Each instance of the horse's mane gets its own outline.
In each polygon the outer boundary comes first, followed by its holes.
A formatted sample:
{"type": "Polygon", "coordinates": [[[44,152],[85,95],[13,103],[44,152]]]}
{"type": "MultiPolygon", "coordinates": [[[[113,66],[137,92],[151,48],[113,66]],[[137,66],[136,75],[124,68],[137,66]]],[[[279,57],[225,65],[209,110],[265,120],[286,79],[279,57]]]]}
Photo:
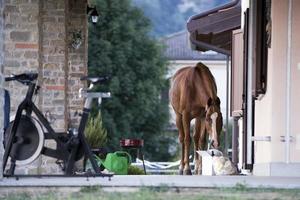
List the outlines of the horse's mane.
{"type": "Polygon", "coordinates": [[[172,80],[174,80],[178,75],[179,77],[179,73],[180,75],[182,71],[187,70],[185,69],[192,67],[190,66],[186,66],[188,67],[184,67],[176,71],[177,72],[173,75],[172,80]]]}
{"type": "Polygon", "coordinates": [[[202,84],[204,84],[207,86],[204,88],[212,88],[212,90],[207,92],[212,99],[216,99],[217,97],[217,88],[216,84],[215,79],[208,67],[203,64],[204,63],[199,62],[194,68],[194,70],[198,72],[198,74],[203,82],[202,84]]]}
{"type": "MultiPolygon", "coordinates": [[[[183,107],[189,105],[186,101],[190,101],[190,100],[195,98],[195,95],[201,94],[202,91],[205,95],[207,99],[202,99],[204,104],[208,101],[208,97],[214,100],[217,99],[217,87],[215,81],[215,80],[208,67],[207,67],[203,64],[200,61],[196,66],[192,67],[191,66],[182,68],[178,70],[172,78],[172,88],[179,88],[183,92],[177,93],[181,96],[177,98],[181,99],[180,100],[180,107],[183,107]]],[[[169,95],[173,94],[175,93],[169,93],[171,94],[169,95]]],[[[169,91],[172,92],[172,90],[169,91]]]]}

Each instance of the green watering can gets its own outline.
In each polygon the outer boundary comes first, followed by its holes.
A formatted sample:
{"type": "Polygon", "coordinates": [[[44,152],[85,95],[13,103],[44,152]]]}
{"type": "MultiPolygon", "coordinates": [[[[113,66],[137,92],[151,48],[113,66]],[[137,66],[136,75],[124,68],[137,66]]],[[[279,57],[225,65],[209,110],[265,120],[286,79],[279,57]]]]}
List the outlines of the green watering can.
{"type": "Polygon", "coordinates": [[[105,160],[103,160],[98,157],[96,158],[100,167],[101,163],[105,168],[111,172],[113,172],[118,175],[127,175],[128,173],[128,167],[131,163],[131,157],[127,152],[121,151],[115,151],[117,152],[107,154],[105,160]]]}

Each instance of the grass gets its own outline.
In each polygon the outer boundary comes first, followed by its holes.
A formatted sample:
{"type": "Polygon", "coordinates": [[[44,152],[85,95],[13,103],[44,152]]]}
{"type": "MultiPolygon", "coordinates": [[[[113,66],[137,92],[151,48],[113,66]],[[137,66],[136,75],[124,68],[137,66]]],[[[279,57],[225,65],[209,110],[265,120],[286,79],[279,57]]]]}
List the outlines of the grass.
{"type": "Polygon", "coordinates": [[[247,188],[247,186],[239,183],[236,187],[230,188],[216,188],[212,189],[208,188],[195,189],[191,188],[170,188],[166,186],[156,187],[142,187],[138,189],[134,188],[128,188],[122,191],[121,188],[110,188],[110,192],[103,188],[97,187],[84,187],[76,191],[72,190],[68,190],[68,188],[61,189],[52,189],[40,191],[36,188],[27,189],[26,191],[22,190],[5,190],[5,188],[1,188],[0,193],[0,199],[15,200],[55,200],[53,199],[75,200],[79,199],[86,200],[95,200],[99,199],[104,200],[162,200],[168,199],[173,200],[179,200],[183,199],[188,200],[216,200],[222,199],[226,200],[243,199],[253,199],[257,200],[268,199],[282,199],[286,200],[293,199],[300,199],[300,189],[268,189],[264,188],[254,189],[247,188]]]}

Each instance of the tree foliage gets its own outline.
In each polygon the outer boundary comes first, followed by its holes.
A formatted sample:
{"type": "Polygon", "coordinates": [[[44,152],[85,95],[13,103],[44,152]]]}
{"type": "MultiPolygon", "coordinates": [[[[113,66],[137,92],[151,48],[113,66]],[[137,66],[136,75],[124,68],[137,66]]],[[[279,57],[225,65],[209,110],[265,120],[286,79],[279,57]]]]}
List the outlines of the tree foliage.
{"type": "Polygon", "coordinates": [[[149,32],[151,28],[150,20],[144,16],[141,10],[133,6],[129,0],[95,0],[93,2],[101,13],[99,21],[96,25],[90,24],[89,31],[89,55],[88,57],[89,75],[99,76],[108,75],[112,78],[108,84],[101,86],[98,90],[105,91],[110,91],[112,94],[112,98],[104,100],[101,106],[103,121],[108,132],[108,144],[111,150],[115,150],[119,148],[119,139],[124,138],[144,138],[146,155],[150,158],[159,160],[168,155],[168,145],[160,145],[168,141],[162,134],[168,121],[168,103],[160,98],[161,91],[167,88],[167,82],[164,77],[166,73],[166,61],[163,57],[161,45],[154,39],[149,36],[149,32]]]}

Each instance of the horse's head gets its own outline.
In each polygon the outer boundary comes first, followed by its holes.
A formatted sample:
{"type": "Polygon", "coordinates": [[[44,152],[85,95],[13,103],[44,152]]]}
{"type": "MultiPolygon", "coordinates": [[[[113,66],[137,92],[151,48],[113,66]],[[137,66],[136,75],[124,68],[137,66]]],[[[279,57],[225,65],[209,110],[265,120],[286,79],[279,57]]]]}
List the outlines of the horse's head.
{"type": "Polygon", "coordinates": [[[219,137],[220,139],[220,134],[222,130],[223,122],[222,114],[220,110],[220,100],[218,97],[215,99],[209,98],[206,107],[206,121],[205,123],[206,129],[209,134],[210,141],[214,148],[218,148],[220,144],[219,137]]]}

